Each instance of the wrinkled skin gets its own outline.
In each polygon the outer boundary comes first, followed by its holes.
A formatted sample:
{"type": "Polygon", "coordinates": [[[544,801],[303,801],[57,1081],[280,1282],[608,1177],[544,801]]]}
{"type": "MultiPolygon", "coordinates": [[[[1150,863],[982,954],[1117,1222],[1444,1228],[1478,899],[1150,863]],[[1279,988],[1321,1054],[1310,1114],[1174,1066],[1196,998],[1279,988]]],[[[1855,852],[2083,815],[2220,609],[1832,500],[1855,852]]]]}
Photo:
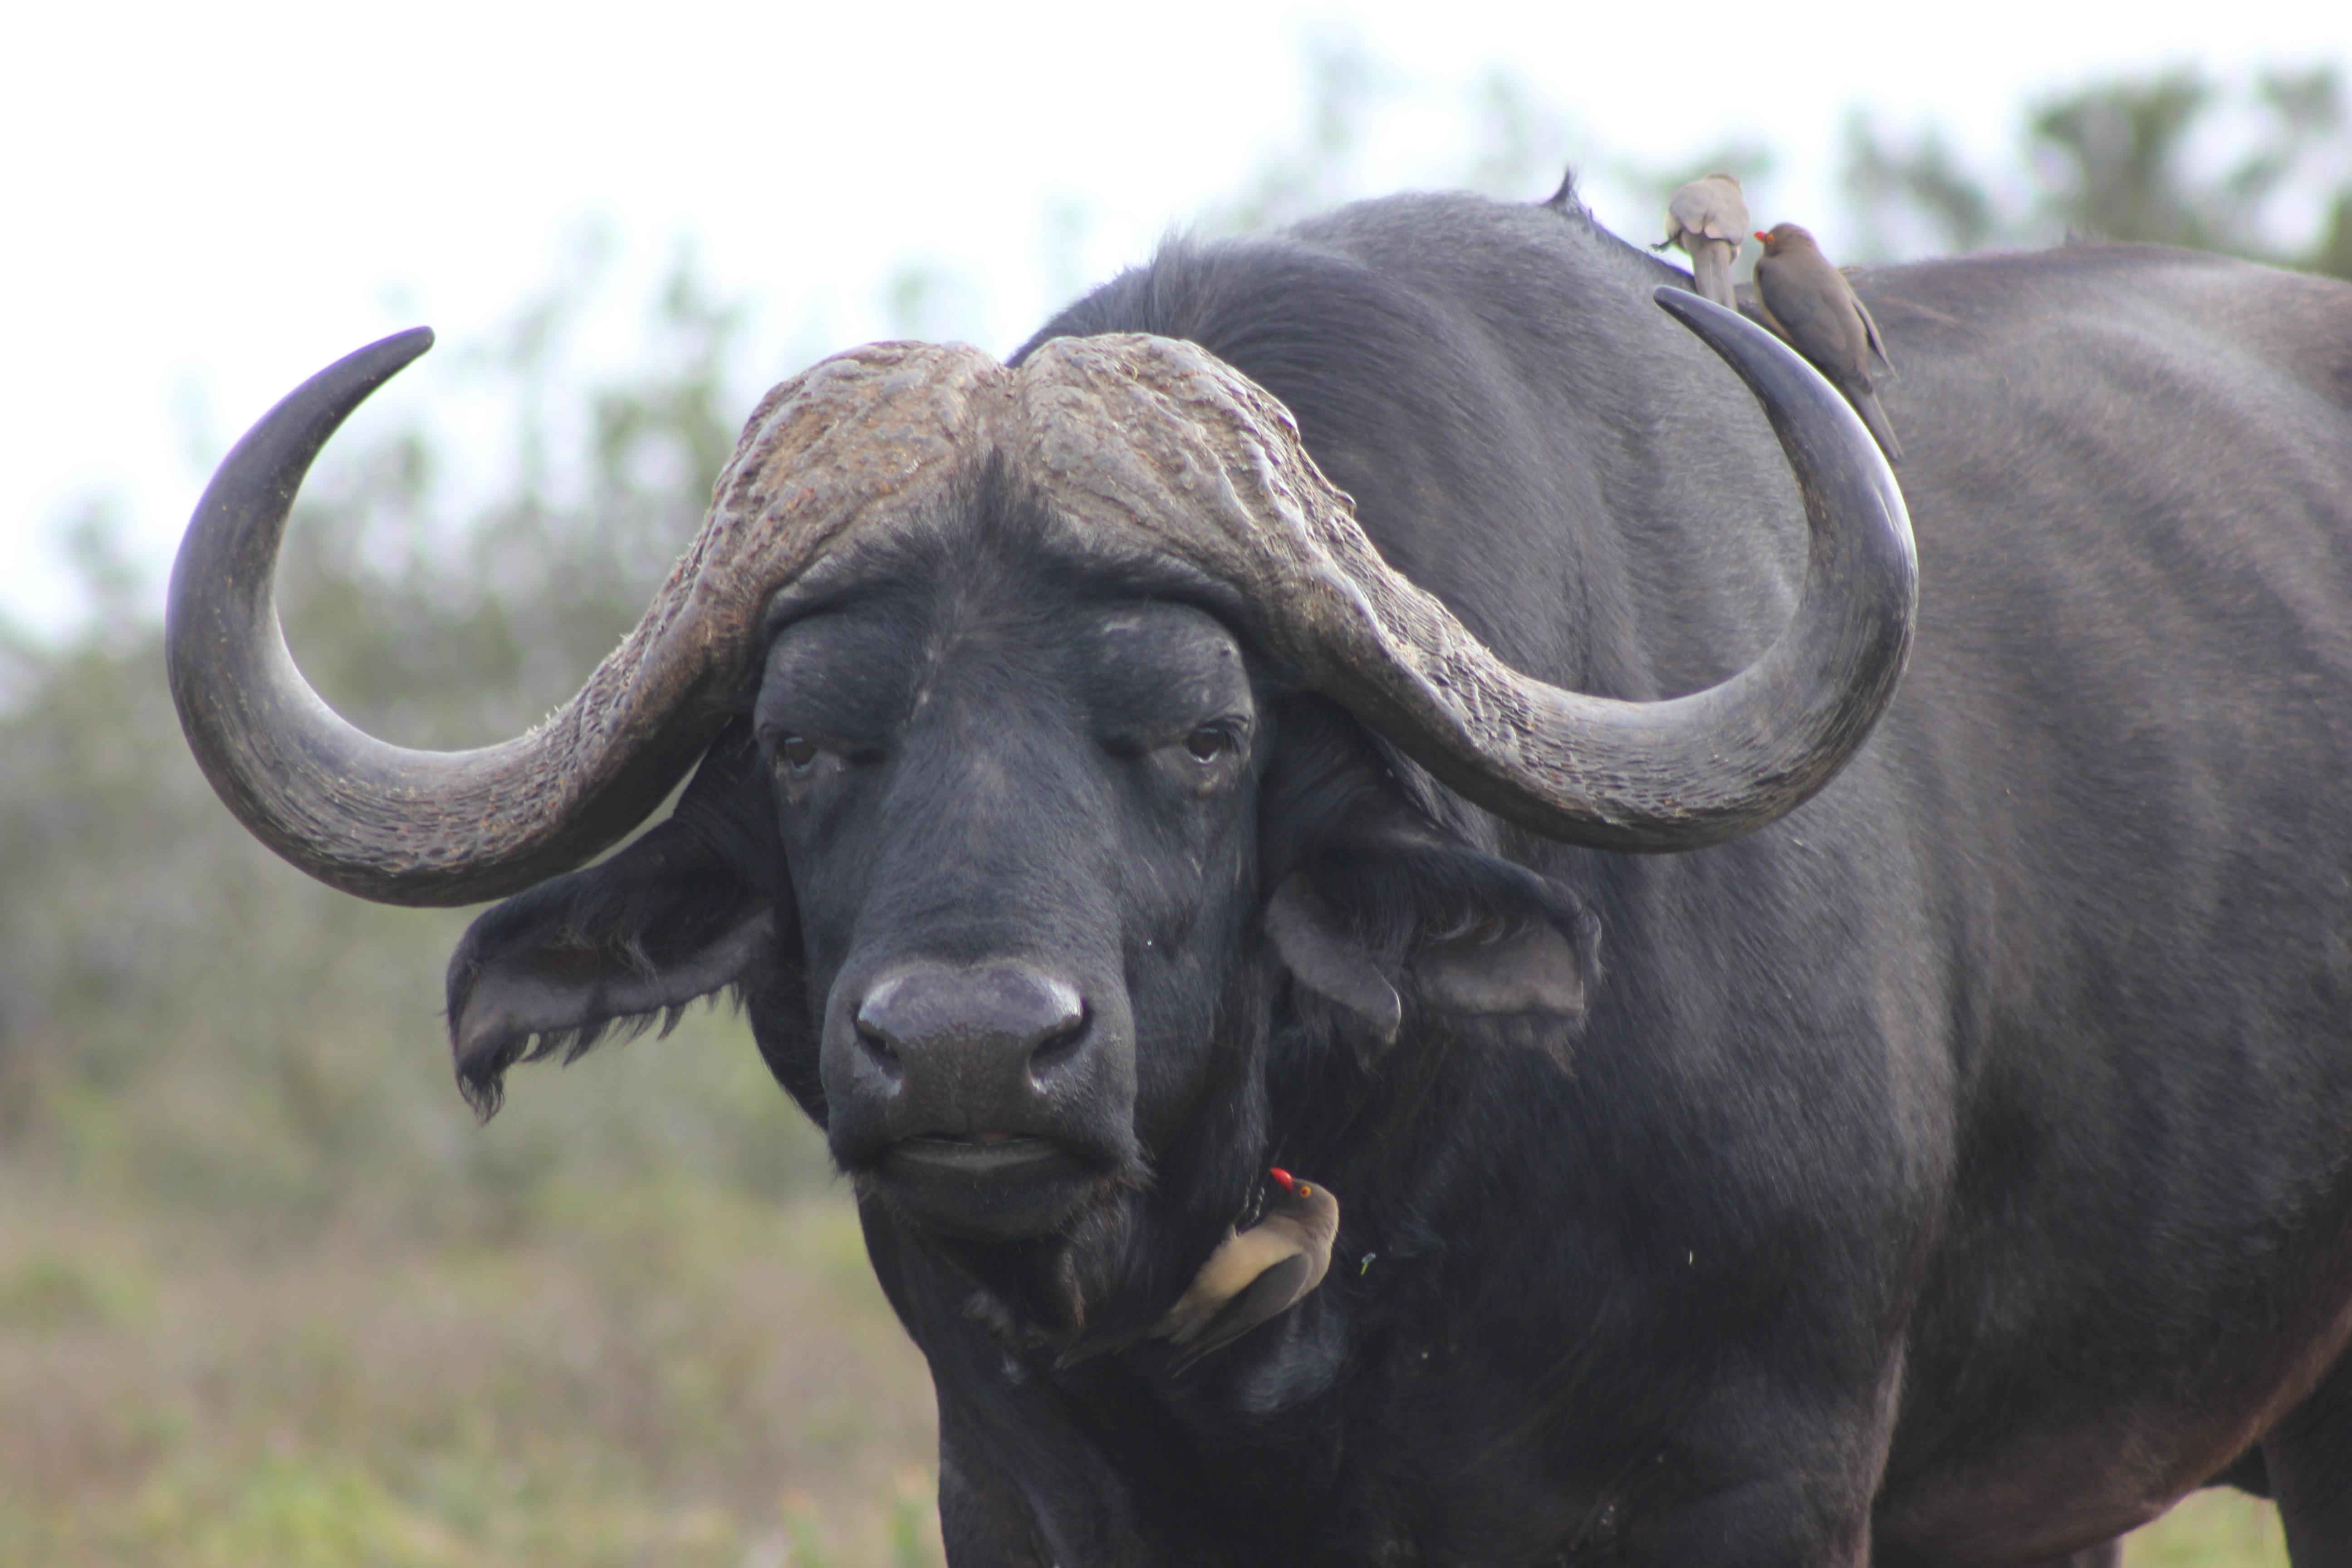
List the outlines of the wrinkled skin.
{"type": "Polygon", "coordinates": [[[1146,1180],[1142,1149],[1166,1147],[1207,1083],[1219,989],[1245,933],[1255,868],[1254,801],[1259,724],[1252,681],[1234,637],[1201,610],[1045,580],[1011,540],[955,561],[908,560],[880,592],[789,621],[775,638],[752,729],[780,799],[780,832],[802,919],[810,992],[821,996],[819,1064],[835,1157],[928,1222],[980,1236],[1036,1236],[1059,1228],[1102,1187],[1146,1180]],[[1075,990],[1084,1019],[1045,1049],[1054,1061],[994,1071],[983,1050],[956,1037],[927,1053],[921,1022],[905,1031],[914,1048],[866,1047],[853,1019],[885,978],[944,972],[946,1029],[986,1004],[969,995],[976,965],[1030,966],[1075,990]],[[994,1132],[1051,1144],[1048,1168],[990,1181],[890,1152],[906,1140],[968,1140],[994,1132]],[[988,1208],[999,1187],[1036,1189],[1012,1215],[988,1208]]]}
{"type": "MultiPolygon", "coordinates": [[[[875,1269],[939,1385],[943,1522],[953,1563],[2032,1563],[2089,1552],[2213,1476],[2275,1492],[2299,1563],[2352,1561],[2352,290],[2204,258],[2105,247],[1908,268],[1856,282],[1906,368],[1895,394],[1926,588],[1913,670],[1874,741],[1818,799],[1748,839],[1685,856],[1614,856],[1542,844],[1461,805],[1318,697],[1284,689],[1213,593],[1142,563],[1091,559],[1031,502],[975,473],[933,525],[776,610],[766,679],[667,822],[604,865],[552,881],[486,914],[452,964],[452,1013],[500,1008],[556,1047],[733,983],[769,1062],[853,1173],[875,1269]],[[1275,1159],[1330,1185],[1344,1205],[1332,1274],[1306,1301],[1180,1378],[1148,1342],[1057,1370],[1065,1350],[1130,1336],[1166,1309],[1275,1159]]],[[[1362,205],[1274,238],[1170,251],[1076,306],[1048,331],[1149,331],[1196,340],[1279,396],[1390,562],[1437,594],[1516,667],[1573,689],[1643,698],[1692,689],[1746,664],[1785,621],[1800,571],[1798,500],[1756,408],[1645,302],[1664,269],[1577,213],[1433,197],[1362,205]]]]}

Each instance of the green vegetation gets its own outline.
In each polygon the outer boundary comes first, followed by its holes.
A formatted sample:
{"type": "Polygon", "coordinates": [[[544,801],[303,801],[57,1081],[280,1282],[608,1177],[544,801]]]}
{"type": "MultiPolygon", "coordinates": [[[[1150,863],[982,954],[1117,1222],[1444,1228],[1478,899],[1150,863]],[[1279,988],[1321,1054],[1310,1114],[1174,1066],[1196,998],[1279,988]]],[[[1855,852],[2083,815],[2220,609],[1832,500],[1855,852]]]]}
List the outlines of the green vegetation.
{"type": "MultiPolygon", "coordinates": [[[[0,1562],[46,1564],[341,1565],[906,1563],[937,1560],[929,1501],[929,1396],[922,1370],[877,1297],[848,1206],[819,1191],[777,1205],[703,1179],[649,1178],[607,1191],[540,1180],[530,1217],[500,1233],[403,1237],[359,1219],[275,1243],[14,1188],[0,1253],[12,1260],[0,1358],[0,1562]],[[29,1311],[21,1281],[37,1277],[29,1311]]],[[[692,1104],[667,1082],[674,1064],[585,1070],[585,1091],[692,1104]]],[[[705,1091],[753,1096],[762,1086],[706,1073],[705,1091]]]]}
{"type": "MultiPolygon", "coordinates": [[[[0,626],[0,1563],[507,1568],[537,1563],[906,1568],[937,1561],[928,1381],[872,1285],[851,1213],[814,1132],[767,1079],[734,1019],[703,1012],[668,1038],[607,1046],[569,1071],[523,1070],[499,1119],[478,1128],[450,1085],[438,1006],[441,969],[465,914],[377,909],[311,884],[253,843],[210,795],[181,743],[142,585],[95,508],[72,531],[97,614],[68,645],[41,647],[0,626]]],[[[578,393],[563,364],[586,274],[561,282],[472,363],[515,416],[510,480],[459,530],[440,528],[442,454],[421,431],[345,436],[306,492],[281,578],[290,640],[312,680],[359,724],[413,745],[472,745],[518,731],[562,698],[632,623],[699,511],[756,386],[740,363],[740,316],[681,265],[659,301],[640,370],[578,393]]],[[[1243,228],[1351,195],[1346,171],[1381,73],[1337,47],[1317,56],[1307,135],[1213,221],[1243,228]]],[[[1560,118],[1500,75],[1481,86],[1479,184],[1525,195],[1551,181],[1560,118]]],[[[2283,1562],[2267,1510],[2209,1496],[2134,1542],[2136,1564],[2283,1562]]],[[[1974,174],[1914,149],[1880,195],[1948,213],[1953,236],[1989,241],[2012,218],[1974,174]]],[[[954,279],[915,267],[888,283],[892,310],[908,330],[953,331],[954,279]]],[[[2332,85],[2278,100],[2284,124],[2341,128],[2332,85]]],[[[2106,146],[2084,116],[2037,119],[2057,145],[2106,146]]],[[[2246,212],[2194,194],[2169,207],[2210,225],[2246,212]]],[[[2140,103],[2162,83],[2087,91],[2080,104],[2140,103]]],[[[2255,163],[2233,190],[2277,193],[2293,178],[2255,163]]],[[[1049,215],[1073,255],[1084,211],[1049,215]]]]}
{"type": "Polygon", "coordinates": [[[2153,78],[2094,82],[2028,106],[2014,165],[2008,171],[1970,168],[1935,124],[1902,137],[1859,111],[1848,121],[1845,183],[1873,251],[1927,254],[2053,243],[2067,236],[2207,248],[2352,280],[2352,121],[2341,79],[2332,68],[2265,72],[2248,84],[2223,84],[2189,67],[2153,78]]]}
{"type": "Polygon", "coordinates": [[[2205,1491],[2190,1497],[2157,1523],[2129,1538],[2126,1557],[2126,1568],[2285,1568],[2287,1559],[2276,1510],[2267,1503],[2231,1491],[2205,1491]]]}
{"type": "MultiPolygon", "coordinates": [[[[102,613],[71,647],[0,643],[9,702],[0,722],[0,1563],[187,1565],[892,1564],[935,1563],[929,1389],[921,1364],[881,1302],[819,1138],[769,1079],[738,1023],[722,1011],[522,1082],[498,1121],[478,1128],[451,1086],[438,1008],[440,972],[466,915],[373,908],[310,883],[246,837],[194,770],[163,687],[157,635],[95,514],[76,548],[102,613]]],[[[523,457],[510,488],[455,537],[430,529],[436,453],[413,430],[330,454],[296,523],[283,579],[289,637],[313,680],[358,723],[416,744],[471,744],[519,731],[562,697],[627,627],[692,528],[749,396],[736,384],[736,320],[681,269],[658,306],[646,367],[587,396],[575,453],[547,452],[569,409],[538,405],[579,290],[569,283],[533,306],[485,373],[508,387],[523,457]]]]}

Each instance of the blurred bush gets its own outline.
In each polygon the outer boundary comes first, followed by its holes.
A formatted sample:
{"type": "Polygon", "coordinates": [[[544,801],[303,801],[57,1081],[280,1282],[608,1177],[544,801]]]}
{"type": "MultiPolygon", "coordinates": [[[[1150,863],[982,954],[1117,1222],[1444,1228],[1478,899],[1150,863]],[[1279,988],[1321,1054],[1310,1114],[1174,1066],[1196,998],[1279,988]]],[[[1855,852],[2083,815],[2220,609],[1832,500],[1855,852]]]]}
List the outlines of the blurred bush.
{"type": "MultiPolygon", "coordinates": [[[[514,1115],[478,1131],[450,1088],[437,1010],[440,970],[466,916],[374,908],[311,883],[258,847],[215,802],[188,757],[163,680],[158,633],[99,512],[75,523],[75,552],[100,613],[73,644],[47,650],[11,641],[8,709],[0,720],[0,1162],[16,1176],[280,1230],[366,1216],[430,1230],[515,1224],[551,1184],[687,1173],[772,1197],[824,1179],[821,1152],[752,1058],[740,1030],[697,1020],[672,1039],[613,1053],[661,1060],[583,1069],[626,1079],[588,1094],[518,1095],[514,1115]]],[[[321,693],[362,728],[414,745],[475,745],[519,732],[562,699],[631,626],[699,516],[748,395],[733,384],[740,311],[714,301],[682,266],[659,300],[646,363],[586,394],[582,452],[528,461],[462,530],[430,523],[438,460],[431,439],[414,428],[332,453],[298,510],[280,580],[289,642],[321,693]]],[[[558,349],[569,300],[562,290],[481,365],[532,421],[526,392],[558,349]]]]}
{"type": "Polygon", "coordinates": [[[2333,67],[2264,71],[2245,82],[2221,82],[2191,67],[2152,77],[2098,80],[2026,106],[2018,145],[2004,167],[1973,167],[1933,123],[1903,134],[1858,110],[1848,121],[1843,180],[1870,253],[1881,256],[1956,253],[1997,245],[2042,245],[2069,236],[2210,249],[2352,280],[2352,122],[2341,78],[2333,67]]]}
{"type": "MultiPolygon", "coordinates": [[[[180,739],[146,593],[100,508],[72,522],[72,549],[99,613],[63,647],[0,636],[0,1562],[53,1564],[912,1564],[937,1560],[929,1517],[930,1403],[920,1363],[882,1304],[816,1134],[768,1078],[740,1024],[721,1013],[519,1081],[502,1117],[479,1128],[453,1089],[439,1005],[442,968],[467,914],[376,908],[312,883],[254,843],[211,795],[180,739]]],[[[518,732],[562,699],[631,625],[698,520],[751,390],[737,384],[740,317],[680,266],[657,302],[643,362],[567,406],[546,404],[581,287],[567,279],[489,349],[455,352],[517,416],[514,472],[457,529],[435,524],[442,453],[421,429],[340,440],[302,497],[279,578],[289,641],[321,693],[362,727],[413,745],[475,745],[518,732]]]]}

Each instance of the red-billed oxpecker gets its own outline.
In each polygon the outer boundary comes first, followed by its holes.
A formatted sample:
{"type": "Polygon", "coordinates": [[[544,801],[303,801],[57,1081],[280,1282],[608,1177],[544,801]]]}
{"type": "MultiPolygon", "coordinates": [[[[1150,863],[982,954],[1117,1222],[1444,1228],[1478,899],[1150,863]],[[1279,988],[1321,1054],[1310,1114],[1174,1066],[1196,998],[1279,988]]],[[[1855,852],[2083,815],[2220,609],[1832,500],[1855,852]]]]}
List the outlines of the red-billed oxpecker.
{"type": "Polygon", "coordinates": [[[1892,372],[1876,323],[1843,276],[1821,252],[1812,236],[1798,224],[1783,223],[1754,236],[1766,247],[1754,269],[1755,292],[1766,323],[1827,378],[1854,407],[1891,464],[1902,462],[1902,451],[1874,391],[1869,367],[1872,353],[1892,372]]]}
{"type": "Polygon", "coordinates": [[[1274,1167],[1261,1218],[1245,1229],[1229,1229],[1178,1302],[1149,1331],[1150,1337],[1168,1339],[1181,1352],[1173,1367],[1180,1372],[1265,1321],[1288,1310],[1319,1285],[1325,1275],[1339,1225],[1339,1205],[1328,1189],[1295,1177],[1284,1168],[1274,1167]]]}
{"type": "Polygon", "coordinates": [[[1691,258],[1696,292],[1728,309],[1738,309],[1730,270],[1747,237],[1750,218],[1739,179],[1731,174],[1716,172],[1679,186],[1669,201],[1666,237],[1651,247],[1655,251],[1675,245],[1691,258]]]}

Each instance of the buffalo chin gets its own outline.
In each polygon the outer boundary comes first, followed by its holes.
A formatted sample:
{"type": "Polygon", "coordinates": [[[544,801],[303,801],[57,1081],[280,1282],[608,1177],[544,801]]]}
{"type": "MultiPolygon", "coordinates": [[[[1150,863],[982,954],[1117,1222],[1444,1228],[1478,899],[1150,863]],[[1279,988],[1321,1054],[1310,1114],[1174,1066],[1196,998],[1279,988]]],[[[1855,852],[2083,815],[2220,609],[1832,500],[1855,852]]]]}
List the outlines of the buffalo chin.
{"type": "Polygon", "coordinates": [[[890,1146],[868,1173],[890,1205],[919,1226],[943,1234],[973,1240],[1013,1241],[1050,1234],[1061,1227],[1100,1186],[1103,1173],[1061,1146],[1043,1139],[1024,1137],[991,1142],[925,1137],[904,1140],[890,1146]]]}

